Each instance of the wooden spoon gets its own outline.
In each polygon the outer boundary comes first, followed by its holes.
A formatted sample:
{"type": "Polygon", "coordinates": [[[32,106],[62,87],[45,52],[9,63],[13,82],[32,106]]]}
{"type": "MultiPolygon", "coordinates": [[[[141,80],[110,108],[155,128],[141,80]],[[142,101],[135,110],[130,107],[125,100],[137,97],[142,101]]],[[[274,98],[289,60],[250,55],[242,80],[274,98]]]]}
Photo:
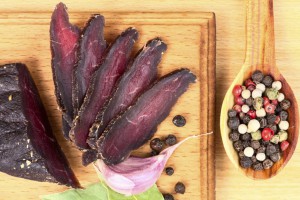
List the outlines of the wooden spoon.
{"type": "Polygon", "coordinates": [[[220,124],[222,138],[224,147],[228,156],[234,165],[238,169],[247,176],[256,179],[267,179],[276,175],[287,164],[294,152],[298,140],[299,124],[299,119],[298,106],[294,95],[290,87],[284,78],[280,73],[275,63],[275,51],[274,28],[273,5],[273,0],[246,0],[246,57],[242,68],[227,92],[222,105],[220,124]],[[238,155],[236,151],[234,150],[232,141],[229,140],[229,136],[230,130],[227,125],[228,116],[227,114],[228,110],[232,108],[234,103],[234,98],[232,94],[232,90],[235,85],[241,85],[245,79],[249,78],[254,70],[261,70],[265,74],[269,74],[273,76],[275,80],[281,80],[283,87],[281,90],[285,95],[285,97],[291,101],[291,106],[288,110],[289,116],[288,120],[290,124],[290,128],[288,130],[288,141],[290,144],[287,150],[283,152],[281,159],[273,165],[273,167],[267,170],[255,171],[251,168],[247,169],[240,168],[238,155]]]}

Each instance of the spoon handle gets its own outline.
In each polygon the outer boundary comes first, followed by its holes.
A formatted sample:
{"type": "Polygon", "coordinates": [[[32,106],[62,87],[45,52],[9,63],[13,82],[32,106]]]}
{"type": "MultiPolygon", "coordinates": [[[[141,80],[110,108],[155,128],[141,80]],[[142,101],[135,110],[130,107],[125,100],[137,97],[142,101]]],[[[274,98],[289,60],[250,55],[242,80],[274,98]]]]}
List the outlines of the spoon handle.
{"type": "Polygon", "coordinates": [[[246,0],[246,49],[245,64],[252,67],[252,69],[258,69],[274,74],[278,74],[277,69],[275,66],[275,48],[274,27],[273,4],[273,0],[246,0]]]}

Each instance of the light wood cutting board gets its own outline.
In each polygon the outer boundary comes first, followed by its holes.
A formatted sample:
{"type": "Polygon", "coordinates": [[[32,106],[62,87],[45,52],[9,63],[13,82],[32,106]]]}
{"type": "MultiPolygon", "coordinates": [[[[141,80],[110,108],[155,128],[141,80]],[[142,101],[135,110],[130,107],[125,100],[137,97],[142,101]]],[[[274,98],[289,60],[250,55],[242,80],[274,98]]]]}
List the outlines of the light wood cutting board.
{"type": "MultiPolygon", "coordinates": [[[[135,46],[134,53],[150,39],[159,36],[167,43],[168,48],[159,67],[159,74],[162,75],[182,67],[187,67],[197,75],[198,81],[190,87],[188,91],[181,97],[167,119],[160,125],[155,137],[164,137],[171,133],[176,135],[180,140],[190,135],[204,134],[213,131],[214,127],[215,77],[215,18],[213,13],[122,13],[106,12],[102,13],[100,9],[99,12],[106,17],[105,38],[110,42],[123,30],[130,26],[135,26],[141,35],[135,46]],[[172,118],[178,114],[184,115],[187,120],[186,126],[182,128],[175,127],[172,123],[172,118]]],[[[85,167],[81,166],[81,153],[71,144],[64,139],[60,131],[61,127],[60,115],[55,98],[50,62],[49,31],[50,12],[24,12],[20,13],[0,13],[0,64],[12,62],[22,62],[27,64],[39,90],[55,133],[71,165],[83,186],[97,182],[97,176],[92,166],[85,167]]],[[[175,173],[171,178],[163,173],[158,182],[159,189],[164,193],[174,193],[174,185],[179,181],[184,182],[186,186],[186,195],[175,195],[176,199],[184,200],[205,199],[215,199],[214,144],[214,134],[188,141],[179,148],[170,159],[167,165],[174,167],[175,173]]],[[[42,183],[16,178],[0,173],[0,199],[29,199],[36,199],[41,195],[65,191],[67,187],[49,183],[42,183]]],[[[81,27],[93,12],[76,13],[69,10],[71,21],[81,27]]],[[[148,143],[135,153],[142,155],[150,151],[148,143]]]]}

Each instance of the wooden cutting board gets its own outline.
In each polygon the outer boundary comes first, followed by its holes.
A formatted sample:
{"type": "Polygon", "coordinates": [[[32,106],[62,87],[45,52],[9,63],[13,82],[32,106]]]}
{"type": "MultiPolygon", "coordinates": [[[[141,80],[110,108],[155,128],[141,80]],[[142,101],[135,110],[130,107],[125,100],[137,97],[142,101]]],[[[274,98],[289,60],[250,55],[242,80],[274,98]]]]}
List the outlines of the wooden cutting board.
{"type": "MultiPolygon", "coordinates": [[[[159,76],[182,67],[187,67],[197,75],[198,81],[190,87],[188,91],[181,97],[166,120],[160,125],[155,137],[163,138],[169,134],[175,134],[181,140],[190,135],[197,135],[212,132],[214,128],[215,84],[215,18],[213,13],[123,13],[106,12],[98,12],[106,17],[105,37],[109,43],[123,30],[130,26],[135,26],[141,35],[135,46],[134,53],[149,40],[159,36],[166,42],[168,48],[159,67],[159,76]],[[179,113],[187,119],[186,127],[178,128],[172,124],[172,118],[179,113]]],[[[55,98],[50,62],[51,57],[49,46],[49,22],[53,6],[49,8],[49,12],[36,12],[0,13],[0,64],[12,62],[22,62],[27,64],[39,90],[55,133],[74,170],[83,186],[97,182],[97,176],[92,166],[85,167],[81,166],[81,153],[70,143],[65,141],[61,133],[61,119],[55,98]]],[[[178,149],[170,159],[167,165],[175,168],[175,174],[170,177],[163,173],[158,182],[159,189],[164,193],[174,193],[174,185],[179,181],[184,182],[186,186],[186,195],[175,195],[176,199],[184,200],[205,199],[215,199],[214,146],[214,133],[197,139],[189,140],[178,149]]],[[[67,187],[49,183],[42,183],[16,178],[0,173],[0,199],[37,199],[41,195],[65,191],[67,187]]],[[[75,13],[70,9],[71,22],[81,27],[93,12],[75,13]]],[[[148,144],[134,153],[142,156],[151,151],[148,144]]]]}

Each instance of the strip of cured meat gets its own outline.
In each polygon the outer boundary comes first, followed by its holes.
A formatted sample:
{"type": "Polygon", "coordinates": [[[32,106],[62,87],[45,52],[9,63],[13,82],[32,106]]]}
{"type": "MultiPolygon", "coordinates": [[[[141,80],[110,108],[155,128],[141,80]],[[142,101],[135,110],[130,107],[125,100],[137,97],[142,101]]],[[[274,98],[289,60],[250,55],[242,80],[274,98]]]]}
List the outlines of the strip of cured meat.
{"type": "Polygon", "coordinates": [[[78,113],[73,122],[73,126],[70,132],[70,138],[79,148],[84,149],[88,149],[87,138],[88,138],[89,130],[95,121],[98,114],[103,108],[104,104],[108,100],[118,79],[124,72],[128,63],[133,46],[138,37],[137,30],[133,28],[129,28],[121,34],[115,41],[111,47],[102,64],[99,68],[94,74],[90,85],[83,103],[78,113]]]}
{"type": "Polygon", "coordinates": [[[81,187],[69,165],[67,160],[54,136],[44,107],[42,103],[37,89],[26,66],[21,63],[0,66],[0,153],[0,171],[13,176],[39,181],[55,182],[77,188],[81,187]]]}
{"type": "Polygon", "coordinates": [[[81,36],[77,52],[78,58],[78,62],[74,69],[73,88],[73,100],[74,114],[76,115],[79,109],[83,102],[85,95],[90,83],[92,75],[97,69],[101,62],[103,58],[104,53],[107,46],[103,35],[103,31],[105,22],[104,17],[100,15],[93,15],[90,19],[86,25],[81,36]]]}
{"type": "Polygon", "coordinates": [[[92,130],[89,135],[88,144],[93,148],[96,139],[101,135],[105,128],[112,119],[123,111],[134,102],[134,101],[146,88],[150,86],[157,77],[157,67],[162,58],[162,54],[166,51],[167,47],[160,39],[155,39],[148,42],[146,46],[140,50],[135,59],[133,63],[129,68],[122,76],[116,87],[115,91],[103,112],[100,113],[99,122],[94,123],[92,130]]]}
{"type": "MultiPolygon", "coordinates": [[[[52,15],[50,26],[50,42],[52,57],[51,63],[52,67],[53,79],[55,87],[55,92],[58,104],[63,113],[64,120],[68,122],[63,122],[64,128],[63,130],[68,130],[67,124],[71,125],[73,118],[72,91],[72,75],[75,63],[76,63],[77,57],[76,55],[78,43],[80,35],[80,29],[69,22],[69,19],[66,6],[62,3],[59,3],[56,7],[52,15]]],[[[68,137],[68,133],[64,133],[64,137],[68,137]]]]}
{"type": "Polygon", "coordinates": [[[123,114],[111,121],[97,142],[97,147],[101,157],[107,165],[114,165],[120,163],[129,156],[131,151],[137,149],[149,140],[157,130],[157,126],[169,115],[171,109],[178,99],[188,88],[188,86],[196,80],[196,76],[187,69],[182,69],[174,72],[163,77],[158,81],[148,90],[143,93],[132,106],[129,107],[123,114]]]}

